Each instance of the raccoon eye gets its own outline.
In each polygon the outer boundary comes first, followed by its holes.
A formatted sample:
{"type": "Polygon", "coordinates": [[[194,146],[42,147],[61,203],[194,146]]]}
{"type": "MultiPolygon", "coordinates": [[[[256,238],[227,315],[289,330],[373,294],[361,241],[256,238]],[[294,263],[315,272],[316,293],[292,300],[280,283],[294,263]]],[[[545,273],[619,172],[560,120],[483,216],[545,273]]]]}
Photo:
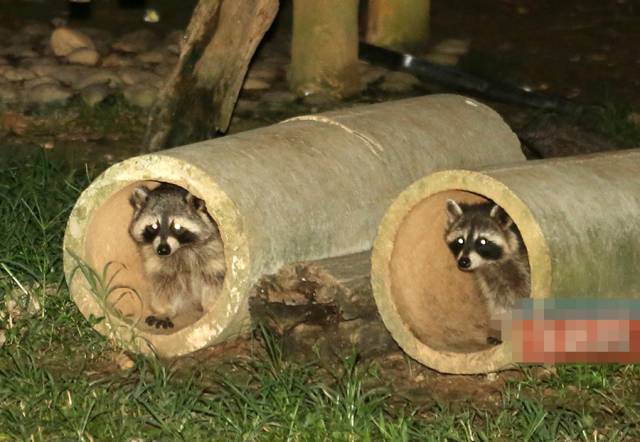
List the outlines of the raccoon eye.
{"type": "Polygon", "coordinates": [[[480,238],[479,240],[479,244],[485,246],[483,245],[487,245],[488,241],[484,238],[480,238]]]}
{"type": "Polygon", "coordinates": [[[465,241],[464,242],[464,238],[460,237],[455,241],[459,244],[462,245],[463,245],[465,241]]]}
{"type": "Polygon", "coordinates": [[[179,232],[180,231],[182,230],[182,226],[178,223],[174,223],[173,226],[174,229],[179,232]]]}
{"type": "Polygon", "coordinates": [[[154,232],[158,230],[159,226],[157,222],[154,222],[154,223],[148,226],[147,227],[148,230],[152,232],[154,232]]]}

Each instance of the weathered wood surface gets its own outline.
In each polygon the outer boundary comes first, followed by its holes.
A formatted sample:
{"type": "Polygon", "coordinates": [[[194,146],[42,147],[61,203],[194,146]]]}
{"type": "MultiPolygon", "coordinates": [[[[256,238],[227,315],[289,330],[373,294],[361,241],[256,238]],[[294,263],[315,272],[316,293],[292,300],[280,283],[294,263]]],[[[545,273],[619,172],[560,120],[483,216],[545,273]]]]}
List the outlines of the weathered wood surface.
{"type": "Polygon", "coordinates": [[[228,129],[233,110],[251,59],[259,43],[273,21],[278,9],[278,0],[200,0],[195,9],[185,35],[178,64],[162,90],[150,113],[144,143],[146,150],[153,151],[212,138],[228,129]]]}
{"type": "Polygon", "coordinates": [[[397,346],[378,315],[369,280],[370,268],[370,252],[354,254],[305,263],[301,263],[285,266],[276,274],[263,278],[257,286],[255,295],[250,302],[250,311],[254,323],[263,325],[282,338],[284,347],[293,357],[305,357],[317,351],[322,357],[346,357],[354,351],[365,357],[378,356],[399,350],[397,346]]]}

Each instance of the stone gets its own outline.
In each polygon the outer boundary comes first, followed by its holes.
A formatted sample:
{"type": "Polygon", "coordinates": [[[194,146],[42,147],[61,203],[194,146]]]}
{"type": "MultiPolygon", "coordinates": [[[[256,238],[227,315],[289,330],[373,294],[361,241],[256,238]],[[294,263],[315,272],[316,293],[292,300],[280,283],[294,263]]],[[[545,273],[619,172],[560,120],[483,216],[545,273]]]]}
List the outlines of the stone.
{"type": "Polygon", "coordinates": [[[76,50],[69,54],[66,58],[70,63],[74,64],[78,64],[90,66],[94,66],[98,63],[100,56],[96,50],[87,48],[81,48],[76,50]]]}
{"type": "Polygon", "coordinates": [[[371,65],[361,60],[358,67],[360,75],[360,79],[364,88],[375,82],[381,79],[388,71],[382,67],[371,65]]]}
{"type": "Polygon", "coordinates": [[[113,53],[111,53],[104,58],[102,62],[102,67],[123,67],[132,66],[137,64],[135,58],[129,55],[124,55],[113,53]]]}
{"type": "Polygon", "coordinates": [[[248,78],[255,79],[263,80],[269,82],[271,82],[281,77],[283,73],[276,67],[265,65],[258,64],[250,69],[248,73],[248,78]]]}
{"type": "Polygon", "coordinates": [[[7,59],[4,57],[0,56],[0,65],[7,65],[8,63],[7,59]]]}
{"type": "Polygon", "coordinates": [[[158,87],[162,82],[162,78],[156,74],[151,72],[135,68],[130,68],[126,67],[128,68],[123,68],[118,71],[119,76],[123,83],[127,85],[144,84],[149,84],[158,87]]]}
{"type": "Polygon", "coordinates": [[[53,51],[56,56],[66,56],[73,52],[74,50],[82,48],[96,49],[94,44],[90,37],[78,31],[63,27],[55,29],[51,35],[50,44],[53,51]]]}
{"type": "Polygon", "coordinates": [[[56,79],[46,76],[42,77],[39,77],[29,80],[24,81],[23,85],[21,86],[25,89],[31,89],[42,84],[53,84],[58,85],[60,84],[56,79]]]}
{"type": "Polygon", "coordinates": [[[33,72],[25,68],[8,66],[4,69],[3,75],[7,80],[15,82],[27,80],[35,78],[37,76],[33,72]]]}
{"type": "Polygon", "coordinates": [[[303,103],[307,106],[309,106],[317,110],[318,107],[322,107],[331,106],[335,105],[338,100],[338,98],[332,95],[325,93],[315,93],[307,95],[303,99],[303,103]]]}
{"type": "Polygon", "coordinates": [[[464,39],[445,39],[434,46],[430,52],[435,53],[444,54],[455,55],[459,57],[466,54],[469,50],[470,46],[470,40],[464,39]]]}
{"type": "Polygon", "coordinates": [[[114,40],[113,34],[111,32],[101,29],[90,27],[81,27],[83,28],[78,28],[78,30],[91,38],[95,45],[99,53],[103,55],[108,53],[111,46],[114,40]]]}
{"type": "Polygon", "coordinates": [[[82,99],[85,103],[91,107],[93,107],[102,102],[102,101],[113,93],[113,89],[112,89],[103,83],[101,84],[94,84],[87,87],[81,90],[80,93],[82,99]]]}
{"type": "Polygon", "coordinates": [[[420,81],[412,75],[404,72],[389,72],[385,76],[380,88],[382,91],[390,93],[401,93],[408,92],[420,84],[420,81]]]}
{"type": "Polygon", "coordinates": [[[78,89],[83,89],[91,85],[104,84],[108,85],[112,87],[118,87],[122,85],[122,81],[117,73],[109,69],[99,69],[83,78],[78,81],[74,86],[78,89]]]}
{"type": "Polygon", "coordinates": [[[259,108],[260,102],[256,100],[241,99],[237,101],[235,109],[235,113],[239,113],[246,114],[253,113],[259,108]]]}
{"type": "Polygon", "coordinates": [[[459,60],[459,56],[453,54],[437,53],[427,53],[423,58],[432,63],[445,66],[453,66],[457,65],[459,60]]]}
{"type": "Polygon", "coordinates": [[[44,36],[48,36],[52,31],[52,29],[50,25],[43,23],[35,22],[26,25],[22,27],[20,32],[25,35],[40,38],[44,36]]]}
{"type": "Polygon", "coordinates": [[[28,69],[32,72],[37,76],[52,76],[52,73],[56,71],[60,68],[60,64],[58,63],[57,59],[51,58],[39,58],[41,59],[26,60],[21,63],[22,66],[28,69]]]}
{"type": "Polygon", "coordinates": [[[154,72],[161,77],[165,78],[169,76],[172,73],[175,66],[166,64],[159,64],[161,65],[157,65],[154,69],[154,72]]]}
{"type": "Polygon", "coordinates": [[[640,113],[636,112],[633,112],[628,115],[627,120],[630,123],[636,126],[640,127],[640,113]]]}
{"type": "Polygon", "coordinates": [[[149,50],[158,43],[158,39],[155,33],[146,29],[142,29],[128,33],[124,35],[112,44],[112,49],[129,53],[141,53],[149,50]]]}
{"type": "Polygon", "coordinates": [[[158,92],[157,88],[144,84],[136,85],[127,86],[123,91],[125,100],[131,105],[143,108],[150,108],[154,102],[158,92]]]}
{"type": "Polygon", "coordinates": [[[49,76],[56,79],[62,83],[76,88],[83,82],[85,78],[96,72],[95,68],[77,65],[61,65],[50,72],[49,76]]]}
{"type": "Polygon", "coordinates": [[[254,78],[247,78],[244,83],[242,89],[245,90],[263,90],[268,89],[270,88],[270,84],[266,81],[260,79],[254,78]]]}
{"type": "Polygon", "coordinates": [[[273,103],[287,103],[285,104],[291,103],[297,100],[297,96],[293,93],[289,91],[270,91],[265,93],[260,97],[262,102],[273,103]]]}
{"type": "Polygon", "coordinates": [[[165,54],[158,50],[152,50],[150,51],[142,52],[136,56],[136,59],[144,63],[153,64],[157,64],[162,63],[165,59],[165,54]]]}
{"type": "Polygon", "coordinates": [[[164,41],[165,46],[169,52],[175,55],[179,55],[181,50],[181,46],[184,38],[184,32],[179,30],[175,30],[168,34],[164,41]]]}
{"type": "Polygon", "coordinates": [[[10,83],[2,82],[0,85],[0,104],[14,104],[20,101],[20,96],[14,85],[10,83]]]}
{"type": "Polygon", "coordinates": [[[24,101],[31,104],[65,104],[73,95],[72,91],[65,87],[53,84],[42,84],[30,89],[24,91],[24,101]]]}
{"type": "Polygon", "coordinates": [[[0,46],[0,55],[7,56],[14,58],[20,58],[20,54],[32,52],[33,50],[29,44],[12,44],[10,45],[4,45],[0,46]]]}

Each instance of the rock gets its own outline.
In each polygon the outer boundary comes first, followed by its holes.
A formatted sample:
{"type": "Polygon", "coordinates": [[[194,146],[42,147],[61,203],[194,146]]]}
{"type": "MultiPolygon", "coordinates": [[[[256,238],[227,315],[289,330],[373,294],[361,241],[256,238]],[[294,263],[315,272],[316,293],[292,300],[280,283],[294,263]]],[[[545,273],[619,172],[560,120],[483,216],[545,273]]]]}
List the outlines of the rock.
{"type": "Polygon", "coordinates": [[[102,64],[103,67],[123,67],[132,66],[136,64],[136,59],[133,57],[128,55],[124,55],[112,53],[108,55],[103,59],[102,64]]]}
{"type": "Polygon", "coordinates": [[[4,70],[3,75],[7,80],[12,81],[22,81],[32,79],[37,76],[31,71],[27,69],[18,67],[7,66],[4,70]]]}
{"type": "Polygon", "coordinates": [[[31,104],[50,104],[55,103],[64,105],[73,94],[69,89],[59,85],[51,84],[41,84],[24,92],[24,101],[31,104]]]}
{"type": "Polygon", "coordinates": [[[118,87],[122,85],[122,81],[116,72],[106,69],[100,69],[79,80],[74,86],[78,89],[83,89],[91,85],[104,84],[108,85],[112,87],[118,87]]]}
{"type": "Polygon", "coordinates": [[[100,57],[97,51],[93,49],[85,48],[81,48],[76,50],[69,54],[66,58],[70,63],[91,66],[95,66],[98,62],[100,57]]]}
{"type": "Polygon", "coordinates": [[[288,91],[270,91],[265,93],[261,97],[261,101],[269,103],[276,103],[278,104],[282,103],[286,104],[291,103],[297,100],[297,96],[293,93],[288,91]]]}
{"type": "Polygon", "coordinates": [[[75,49],[86,48],[96,50],[95,45],[90,37],[78,31],[62,27],[53,31],[50,41],[50,45],[55,55],[60,56],[66,56],[73,52],[75,49]]]}
{"type": "Polygon", "coordinates": [[[23,84],[23,88],[26,89],[31,89],[42,84],[52,84],[59,85],[59,83],[56,79],[46,76],[44,77],[39,77],[29,80],[25,81],[23,84]]]}
{"type": "Polygon", "coordinates": [[[247,78],[244,83],[242,88],[244,89],[242,90],[263,90],[268,89],[270,88],[270,84],[266,81],[260,79],[254,78],[247,78]]]}
{"type": "Polygon", "coordinates": [[[55,58],[44,57],[39,59],[32,59],[26,60],[21,63],[21,66],[28,69],[32,72],[37,76],[51,76],[52,72],[56,71],[60,68],[60,64],[58,62],[55,58]]]}
{"type": "Polygon", "coordinates": [[[157,65],[154,69],[154,72],[161,77],[165,78],[169,76],[172,72],[175,67],[174,65],[163,64],[159,64],[161,65],[157,65]]]}
{"type": "Polygon", "coordinates": [[[0,65],[7,65],[8,63],[7,59],[4,57],[0,56],[0,65]]]}
{"type": "Polygon", "coordinates": [[[417,78],[410,74],[402,72],[390,72],[384,76],[384,79],[380,87],[382,91],[390,93],[401,93],[408,92],[420,84],[420,82],[417,78]]]}
{"type": "Polygon", "coordinates": [[[636,126],[640,127],[640,113],[636,112],[633,112],[629,114],[627,118],[628,122],[635,125],[636,126]]]}
{"type": "Polygon", "coordinates": [[[141,29],[136,31],[125,34],[122,37],[112,44],[112,48],[119,51],[130,53],[141,53],[149,50],[158,43],[158,39],[155,33],[146,29],[141,29]]]}
{"type": "Polygon", "coordinates": [[[129,85],[144,84],[151,85],[157,88],[162,82],[162,78],[156,74],[151,72],[135,68],[128,68],[123,68],[118,71],[120,78],[124,84],[129,85]]]}
{"type": "Polygon", "coordinates": [[[100,54],[105,55],[109,52],[110,47],[114,40],[113,34],[111,32],[101,29],[90,27],[82,27],[77,30],[91,38],[95,45],[97,50],[100,54]]]}
{"type": "Polygon", "coordinates": [[[62,83],[76,88],[89,76],[97,71],[94,68],[76,65],[61,65],[49,73],[49,76],[58,80],[62,83]]]}
{"type": "Polygon", "coordinates": [[[11,44],[13,45],[0,46],[0,55],[8,56],[14,58],[21,58],[19,54],[26,54],[28,55],[34,52],[29,44],[11,44]]]}
{"type": "Polygon", "coordinates": [[[469,50],[470,46],[470,40],[464,39],[445,39],[434,46],[430,52],[433,53],[445,54],[454,55],[459,57],[466,54],[469,50]]]}
{"type": "Polygon", "coordinates": [[[135,363],[130,357],[123,353],[119,353],[114,359],[114,361],[119,369],[124,371],[132,369],[135,365],[135,363]]]}
{"type": "Polygon", "coordinates": [[[326,93],[315,93],[307,95],[303,99],[303,103],[307,106],[314,108],[329,106],[335,105],[338,100],[338,98],[326,93]]]}
{"type": "Polygon", "coordinates": [[[237,103],[235,109],[235,113],[240,113],[245,114],[254,113],[257,109],[260,104],[260,102],[256,100],[240,99],[237,103]]]}
{"type": "Polygon", "coordinates": [[[184,32],[179,30],[175,30],[170,33],[166,36],[164,43],[168,51],[173,54],[178,55],[180,54],[182,42],[184,41],[184,32]]]}
{"type": "Polygon", "coordinates": [[[20,101],[20,97],[18,92],[15,87],[15,86],[10,83],[0,83],[0,104],[12,104],[16,103],[20,101]]]}
{"type": "Polygon", "coordinates": [[[459,56],[451,54],[437,53],[427,53],[423,58],[432,63],[433,63],[445,66],[454,66],[458,64],[459,60],[459,56]]]}
{"type": "Polygon", "coordinates": [[[251,68],[248,73],[248,78],[253,79],[263,80],[267,82],[272,82],[282,76],[282,72],[276,67],[266,65],[262,65],[258,64],[258,65],[251,68]]]}
{"type": "Polygon", "coordinates": [[[153,50],[149,51],[143,52],[136,56],[136,59],[143,63],[156,64],[162,63],[165,59],[165,54],[158,50],[153,50]]]}
{"type": "Polygon", "coordinates": [[[47,24],[43,23],[31,23],[22,27],[20,32],[25,35],[30,36],[36,37],[39,39],[50,34],[52,30],[51,26],[47,24]]]}
{"type": "Polygon", "coordinates": [[[363,61],[360,62],[358,67],[360,75],[360,79],[364,88],[375,82],[381,79],[388,71],[384,68],[377,66],[373,66],[363,61]]]}
{"type": "Polygon", "coordinates": [[[127,86],[123,91],[125,100],[131,105],[143,108],[148,108],[152,106],[157,95],[157,88],[144,84],[136,85],[127,86]]]}
{"type": "Polygon", "coordinates": [[[82,99],[88,106],[93,107],[100,103],[106,98],[113,93],[113,90],[103,83],[104,84],[94,84],[87,87],[81,90],[80,93],[82,99]]]}

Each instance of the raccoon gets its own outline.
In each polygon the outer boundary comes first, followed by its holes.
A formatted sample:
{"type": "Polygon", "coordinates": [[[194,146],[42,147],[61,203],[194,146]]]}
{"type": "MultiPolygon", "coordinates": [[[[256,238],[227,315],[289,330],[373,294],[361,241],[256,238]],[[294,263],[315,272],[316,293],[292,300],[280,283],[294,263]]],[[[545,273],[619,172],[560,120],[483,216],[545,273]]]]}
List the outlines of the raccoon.
{"type": "MultiPolygon", "coordinates": [[[[510,217],[502,208],[492,202],[476,204],[460,204],[450,198],[446,203],[448,222],[445,234],[445,240],[457,262],[458,269],[465,272],[473,272],[480,291],[487,303],[492,322],[512,310],[518,298],[528,297],[530,293],[530,271],[527,253],[520,233],[510,217]]],[[[496,344],[501,342],[500,338],[492,335],[487,338],[487,343],[496,344]]]]}
{"type": "Polygon", "coordinates": [[[129,200],[135,211],[129,227],[129,234],[138,244],[143,259],[144,271],[150,282],[153,294],[150,300],[150,307],[153,314],[147,317],[145,321],[148,325],[166,329],[174,326],[172,319],[180,313],[191,310],[203,311],[207,309],[221,289],[226,270],[223,245],[218,227],[206,210],[204,201],[197,198],[181,187],[172,184],[164,183],[152,190],[144,186],[139,186],[133,192],[129,200]]]}

